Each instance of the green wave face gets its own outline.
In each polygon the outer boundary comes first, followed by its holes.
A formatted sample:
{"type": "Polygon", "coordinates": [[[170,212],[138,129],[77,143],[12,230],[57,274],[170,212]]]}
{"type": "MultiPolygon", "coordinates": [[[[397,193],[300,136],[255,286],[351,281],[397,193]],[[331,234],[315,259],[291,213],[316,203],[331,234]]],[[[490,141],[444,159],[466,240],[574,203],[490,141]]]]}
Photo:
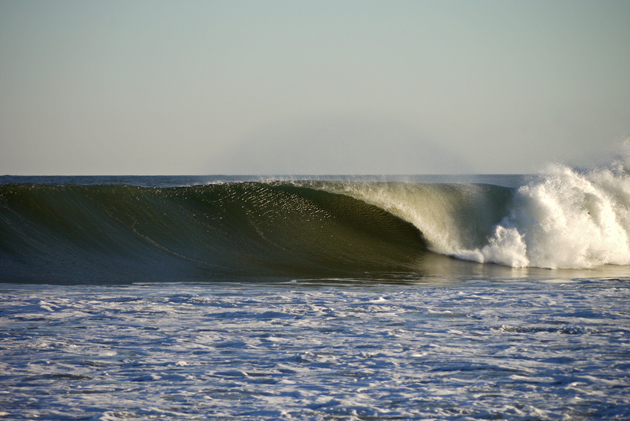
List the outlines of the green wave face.
{"type": "Polygon", "coordinates": [[[0,186],[0,280],[7,282],[17,281],[78,283],[101,282],[227,280],[263,277],[335,277],[372,276],[413,271],[426,253],[426,244],[420,231],[410,222],[375,205],[339,192],[327,192],[318,187],[283,183],[229,183],[212,185],[163,189],[109,185],[87,186],[9,185],[0,186]]]}

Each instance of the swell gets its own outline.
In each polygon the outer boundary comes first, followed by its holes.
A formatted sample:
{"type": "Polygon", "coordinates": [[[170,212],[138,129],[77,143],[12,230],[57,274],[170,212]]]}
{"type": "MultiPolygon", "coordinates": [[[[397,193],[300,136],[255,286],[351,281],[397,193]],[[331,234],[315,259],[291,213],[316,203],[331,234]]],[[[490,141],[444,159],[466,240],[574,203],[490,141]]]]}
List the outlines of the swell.
{"type": "Polygon", "coordinates": [[[319,276],[348,276],[411,271],[427,246],[419,230],[411,223],[373,204],[345,195],[309,186],[286,183],[229,183],[212,185],[172,188],[152,188],[110,185],[0,185],[0,280],[7,282],[51,282],[74,283],[152,281],[226,280],[238,278],[280,276],[302,277],[319,276]]]}

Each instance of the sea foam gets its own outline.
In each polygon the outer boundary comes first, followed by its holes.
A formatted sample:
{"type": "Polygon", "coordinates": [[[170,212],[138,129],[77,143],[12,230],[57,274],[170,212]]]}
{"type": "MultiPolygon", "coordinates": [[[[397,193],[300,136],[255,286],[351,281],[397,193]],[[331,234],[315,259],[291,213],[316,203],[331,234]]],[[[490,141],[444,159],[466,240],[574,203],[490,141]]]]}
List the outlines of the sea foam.
{"type": "Polygon", "coordinates": [[[494,232],[485,246],[471,250],[454,250],[453,256],[482,263],[491,262],[515,267],[570,268],[589,268],[605,264],[630,265],[630,177],[624,165],[620,163],[608,168],[580,171],[563,166],[553,166],[541,177],[520,188],[515,192],[508,215],[494,228],[494,232]]]}

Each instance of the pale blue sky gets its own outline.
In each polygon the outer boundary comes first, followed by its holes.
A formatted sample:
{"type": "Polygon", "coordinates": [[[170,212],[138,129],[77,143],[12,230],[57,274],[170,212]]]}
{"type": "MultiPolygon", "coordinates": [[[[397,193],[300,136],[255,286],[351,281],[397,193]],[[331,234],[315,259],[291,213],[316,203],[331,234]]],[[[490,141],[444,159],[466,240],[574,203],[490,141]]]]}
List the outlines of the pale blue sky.
{"type": "Polygon", "coordinates": [[[630,136],[630,1],[366,1],[146,1],[0,0],[0,174],[272,174],[529,173],[552,161],[579,163],[603,154],[630,136]]]}

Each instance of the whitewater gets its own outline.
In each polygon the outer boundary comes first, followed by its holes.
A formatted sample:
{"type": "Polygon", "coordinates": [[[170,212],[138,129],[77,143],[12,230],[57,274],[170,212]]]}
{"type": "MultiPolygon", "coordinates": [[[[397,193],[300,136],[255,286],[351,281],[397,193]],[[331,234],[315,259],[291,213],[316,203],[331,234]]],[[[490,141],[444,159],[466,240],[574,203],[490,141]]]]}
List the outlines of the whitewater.
{"type": "Polygon", "coordinates": [[[542,177],[537,177],[509,194],[491,187],[477,184],[455,185],[400,184],[352,185],[344,184],[331,190],[356,197],[378,206],[414,224],[428,241],[431,251],[481,263],[490,262],[513,267],[570,268],[590,268],[607,264],[630,265],[630,177],[622,163],[609,168],[585,171],[578,171],[564,166],[553,166],[542,177]]]}
{"type": "Polygon", "coordinates": [[[630,419],[630,180],[626,164],[622,161],[597,168],[579,169],[557,166],[532,176],[292,177],[0,177],[0,418],[57,420],[188,419],[287,419],[338,420],[451,419],[583,420],[630,419]]]}

